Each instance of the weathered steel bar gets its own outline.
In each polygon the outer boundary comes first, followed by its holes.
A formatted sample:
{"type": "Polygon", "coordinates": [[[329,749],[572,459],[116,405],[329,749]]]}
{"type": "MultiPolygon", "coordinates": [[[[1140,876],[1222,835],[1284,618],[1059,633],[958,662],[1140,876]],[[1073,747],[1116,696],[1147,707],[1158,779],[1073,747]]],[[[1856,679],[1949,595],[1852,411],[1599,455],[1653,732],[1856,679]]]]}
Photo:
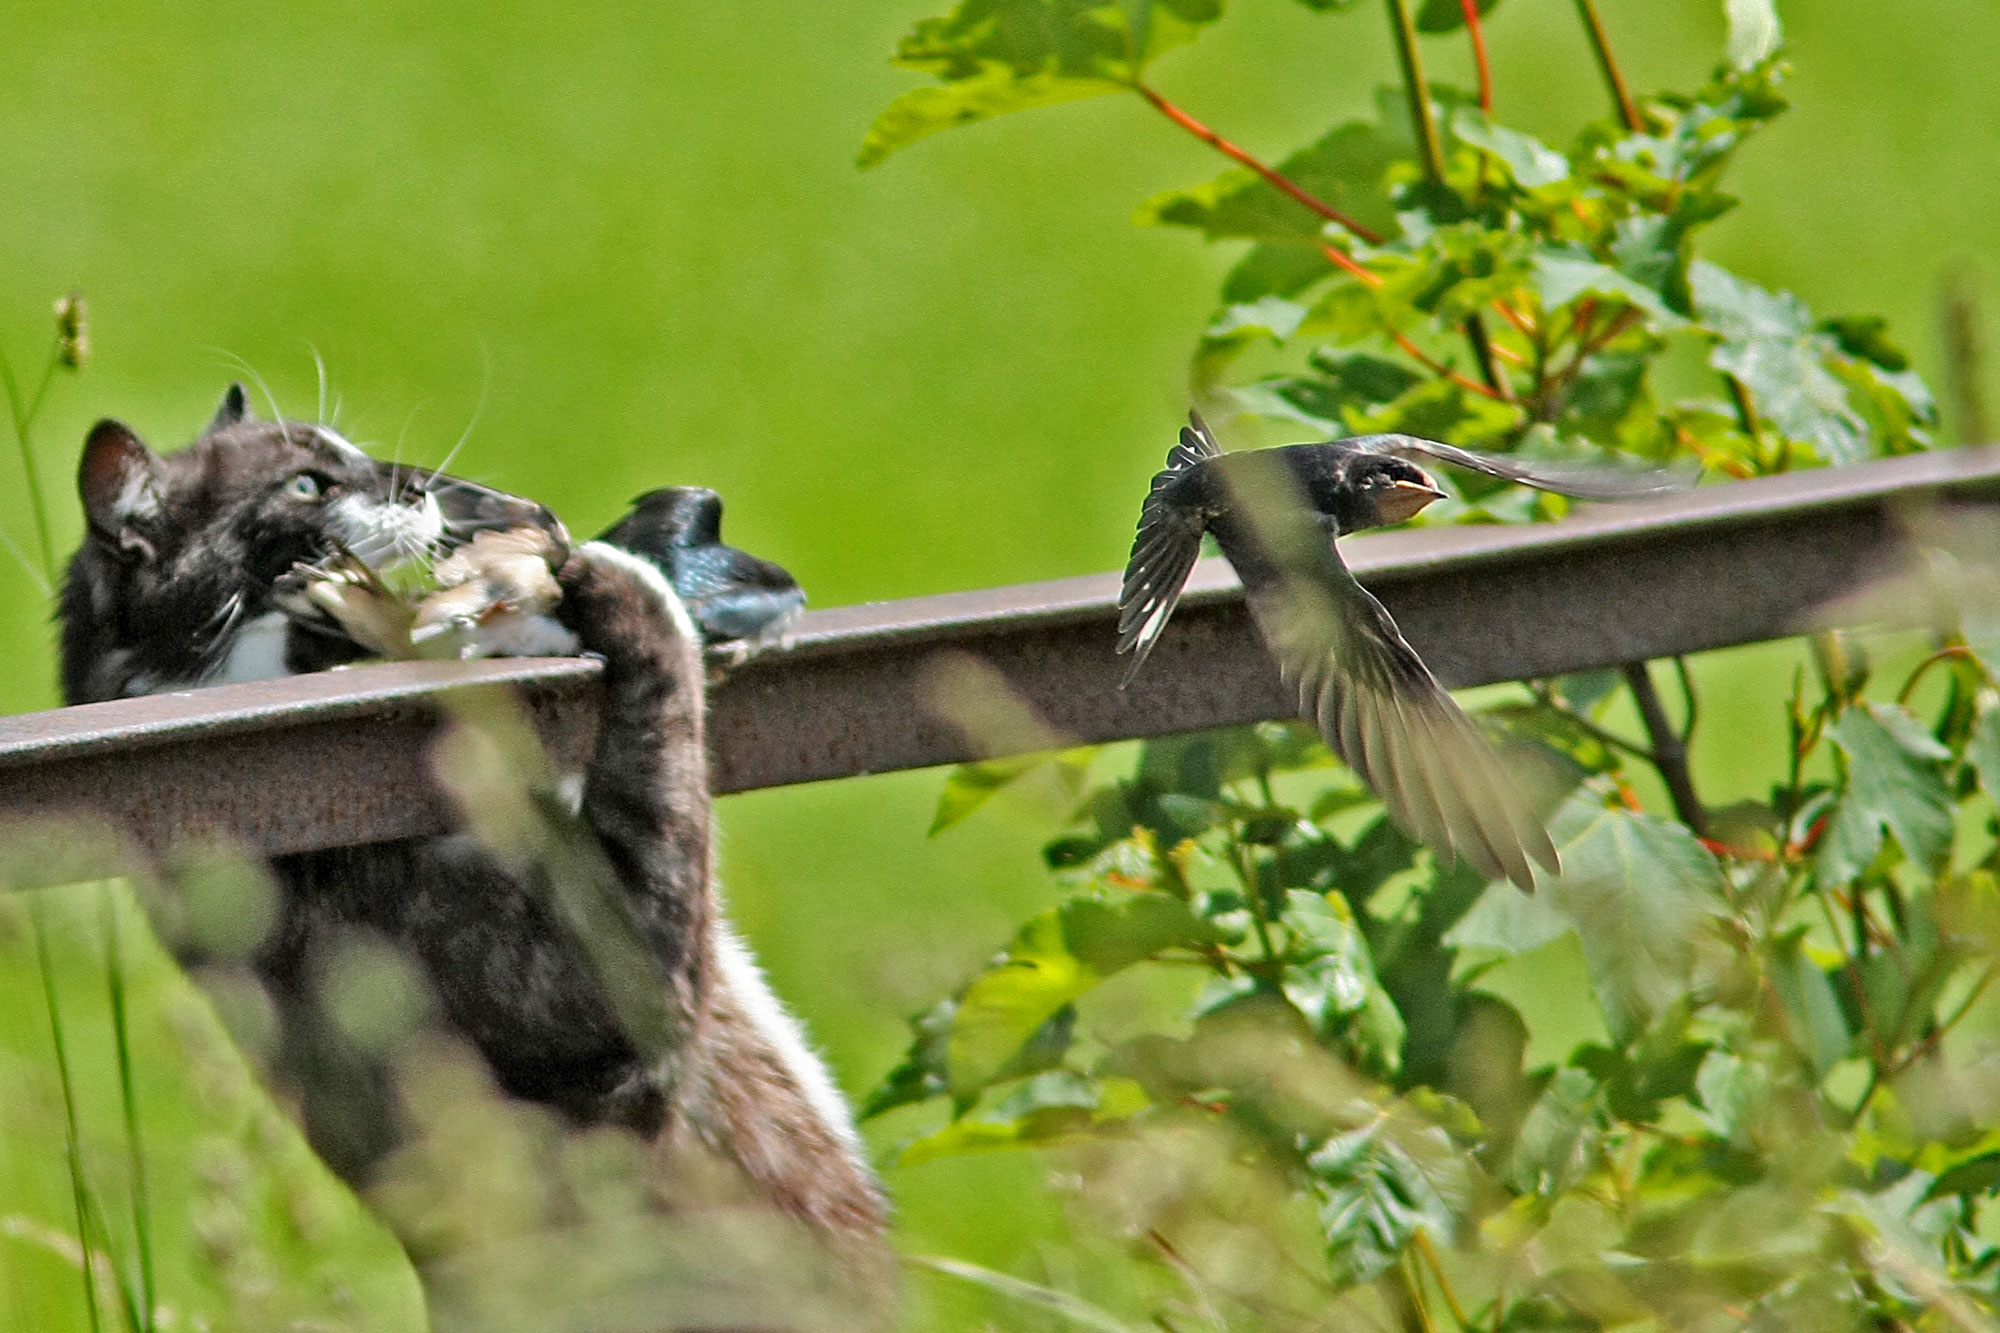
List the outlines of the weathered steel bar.
{"type": "MultiPolygon", "coordinates": [[[[1701,489],[1683,497],[1587,512],[1560,523],[1527,527],[1444,527],[1358,538],[1342,546],[1356,573],[1385,601],[1420,654],[1453,687],[1545,675],[1769,639],[1860,612],[1832,602],[1902,565],[1912,517],[1941,505],[2000,509],[2000,448],[1936,453],[1701,489]]],[[[1137,737],[1288,715],[1290,708],[1225,564],[1204,560],[1173,623],[1137,682],[1119,691],[1124,662],[1112,653],[1116,576],[1108,575],[810,612],[787,645],[739,670],[713,693],[709,723],[717,793],[953,762],[1009,749],[1137,737]]],[[[519,686],[538,730],[566,763],[587,753],[595,723],[595,664],[567,659],[463,664],[402,663],[0,719],[0,819],[96,810],[145,845],[193,835],[223,835],[271,853],[405,836],[443,827],[449,815],[428,774],[428,739],[453,695],[481,686],[519,686]]]]}

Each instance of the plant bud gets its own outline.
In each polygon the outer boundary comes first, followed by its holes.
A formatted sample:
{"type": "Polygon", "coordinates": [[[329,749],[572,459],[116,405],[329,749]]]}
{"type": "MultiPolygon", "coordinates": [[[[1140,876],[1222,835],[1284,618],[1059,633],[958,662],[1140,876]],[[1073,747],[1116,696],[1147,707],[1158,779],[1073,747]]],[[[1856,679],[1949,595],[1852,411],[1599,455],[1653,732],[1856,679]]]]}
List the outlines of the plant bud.
{"type": "Polygon", "coordinates": [[[56,327],[56,358],[60,364],[72,370],[81,370],[89,354],[89,345],[86,302],[80,291],[73,291],[55,301],[54,308],[56,327]]]}

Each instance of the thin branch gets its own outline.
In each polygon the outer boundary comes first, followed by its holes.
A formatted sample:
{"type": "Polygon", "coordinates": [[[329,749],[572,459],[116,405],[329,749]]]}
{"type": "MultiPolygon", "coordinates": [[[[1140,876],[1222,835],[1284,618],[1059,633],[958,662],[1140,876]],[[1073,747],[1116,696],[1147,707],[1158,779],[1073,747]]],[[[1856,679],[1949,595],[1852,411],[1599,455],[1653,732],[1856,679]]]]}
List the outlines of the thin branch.
{"type": "Polygon", "coordinates": [[[1134,89],[1159,111],[1183,129],[1256,174],[1268,183],[1318,215],[1339,225],[1366,243],[1376,245],[1383,241],[1381,235],[1313,195],[1240,147],[1227,140],[1145,84],[1133,84],[1134,89]]]}
{"type": "Polygon", "coordinates": [[[1670,722],[1652,682],[1647,663],[1628,663],[1622,670],[1651,741],[1652,761],[1667,788],[1678,818],[1699,837],[1708,836],[1705,811],[1694,789],[1688,765],[1688,753],[1685,741],[1670,722]]]}
{"type": "Polygon", "coordinates": [[[1644,124],[1609,45],[1608,37],[1593,0],[1576,0],[1578,12],[1587,30],[1598,63],[1626,129],[1635,134],[1643,131],[1644,124]]]}
{"type": "MultiPolygon", "coordinates": [[[[1737,414],[1739,426],[1752,442],[1761,465],[1766,447],[1765,435],[1748,386],[1735,374],[1724,374],[1724,380],[1737,414]]],[[[1773,472],[1783,472],[1789,463],[1790,443],[1781,436],[1780,445],[1767,470],[1773,472]]]]}
{"type": "Polygon", "coordinates": [[[1509,402],[1514,401],[1514,394],[1495,358],[1493,346],[1480,315],[1474,313],[1466,317],[1463,328],[1484,380],[1496,398],[1509,402]]]}
{"type": "Polygon", "coordinates": [[[1378,274],[1368,269],[1336,246],[1323,242],[1320,247],[1322,253],[1328,261],[1366,286],[1372,288],[1380,288],[1385,280],[1378,274]]]}
{"type": "MultiPolygon", "coordinates": [[[[1445,1274],[1441,1259],[1426,1230],[1420,1227],[1414,1232],[1413,1239],[1418,1251],[1428,1263],[1435,1283],[1458,1325],[1463,1329],[1471,1328],[1471,1322],[1450,1284],[1445,1274]]],[[[1469,8],[1473,0],[1466,0],[1469,8]]]]}
{"type": "Polygon", "coordinates": [[[1459,373],[1421,350],[1415,342],[1402,332],[1392,331],[1389,335],[1401,350],[1437,375],[1469,391],[1496,401],[1505,401],[1500,393],[1488,386],[1459,373]]]}
{"type": "Polygon", "coordinates": [[[1545,681],[1530,682],[1530,690],[1540,702],[1571,721],[1591,737],[1608,746],[1650,763],[1656,762],[1650,750],[1632,742],[1601,726],[1584,714],[1568,706],[1558,699],[1545,681]]]}
{"type": "Polygon", "coordinates": [[[1967,647],[1961,644],[1945,646],[1928,655],[1914,669],[1898,693],[1897,700],[1898,705],[1906,705],[1922,679],[1932,668],[1945,661],[1962,659],[1973,661],[1977,666],[1979,658],[1967,647]]]}
{"type": "Polygon", "coordinates": [[[1490,116],[1494,110],[1492,81],[1477,0],[1461,0],[1461,6],[1475,61],[1478,83],[1478,98],[1481,111],[1490,116]]]}
{"type": "Polygon", "coordinates": [[[1431,184],[1442,184],[1446,175],[1440,139],[1432,116],[1428,90],[1417,45],[1415,27],[1406,0],[1386,0],[1392,30],[1402,71],[1406,99],[1426,178],[1431,184]]]}
{"type": "Polygon", "coordinates": [[[1683,743],[1691,742],[1698,718],[1698,702],[1691,676],[1685,657],[1677,656],[1673,659],[1683,698],[1685,716],[1681,732],[1683,743]]]}

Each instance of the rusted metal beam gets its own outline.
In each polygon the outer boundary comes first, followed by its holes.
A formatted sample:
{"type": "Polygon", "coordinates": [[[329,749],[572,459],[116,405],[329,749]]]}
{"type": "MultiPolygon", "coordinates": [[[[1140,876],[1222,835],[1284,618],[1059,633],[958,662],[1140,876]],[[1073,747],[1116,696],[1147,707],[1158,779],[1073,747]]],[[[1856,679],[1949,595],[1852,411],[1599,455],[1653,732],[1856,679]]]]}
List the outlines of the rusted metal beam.
{"type": "MultiPolygon", "coordinates": [[[[1776,638],[1860,612],[1834,601],[1902,565],[1912,516],[1942,505],[2000,508],[2000,448],[1944,452],[1706,488],[1680,498],[1594,511],[1547,526],[1425,528],[1344,542],[1348,563],[1390,608],[1413,644],[1447,685],[1464,686],[1586,669],[1776,638]]],[[[709,719],[717,793],[955,762],[1009,748],[1141,737],[1289,715],[1290,706],[1223,563],[1198,565],[1189,594],[1137,683],[1120,692],[1123,661],[1113,654],[1116,576],[1104,575],[808,613],[787,646],[745,666],[714,691],[709,719]],[[971,659],[978,679],[1005,682],[1007,700],[984,726],[953,693],[971,659]]],[[[227,836],[269,853],[401,837],[445,827],[449,814],[428,775],[428,739],[452,694],[484,685],[519,687],[539,731],[565,763],[587,754],[595,723],[595,664],[568,659],[463,664],[401,663],[0,719],[0,820],[93,809],[148,846],[191,835],[227,836]]]]}

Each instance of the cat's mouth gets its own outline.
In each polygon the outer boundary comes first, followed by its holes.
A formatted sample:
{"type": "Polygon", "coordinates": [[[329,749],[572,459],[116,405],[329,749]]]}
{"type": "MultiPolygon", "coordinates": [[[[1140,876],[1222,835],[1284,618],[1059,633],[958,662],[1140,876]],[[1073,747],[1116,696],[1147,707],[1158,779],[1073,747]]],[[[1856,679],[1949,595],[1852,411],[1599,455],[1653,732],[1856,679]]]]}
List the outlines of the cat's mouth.
{"type": "Polygon", "coordinates": [[[538,503],[456,477],[434,474],[406,480],[393,500],[354,492],[335,499],[328,511],[329,549],[316,561],[295,566],[273,589],[275,605],[299,626],[326,636],[345,639],[380,656],[432,655],[435,647],[452,656],[483,655],[469,634],[426,649],[425,618],[446,589],[457,589],[457,601],[470,601],[463,585],[500,588],[506,581],[494,579],[475,556],[517,547],[545,566],[535,596],[519,598],[494,591],[476,615],[453,613],[452,626],[466,631],[504,614],[539,615],[555,571],[567,560],[571,542],[565,528],[550,510],[538,503]]]}

